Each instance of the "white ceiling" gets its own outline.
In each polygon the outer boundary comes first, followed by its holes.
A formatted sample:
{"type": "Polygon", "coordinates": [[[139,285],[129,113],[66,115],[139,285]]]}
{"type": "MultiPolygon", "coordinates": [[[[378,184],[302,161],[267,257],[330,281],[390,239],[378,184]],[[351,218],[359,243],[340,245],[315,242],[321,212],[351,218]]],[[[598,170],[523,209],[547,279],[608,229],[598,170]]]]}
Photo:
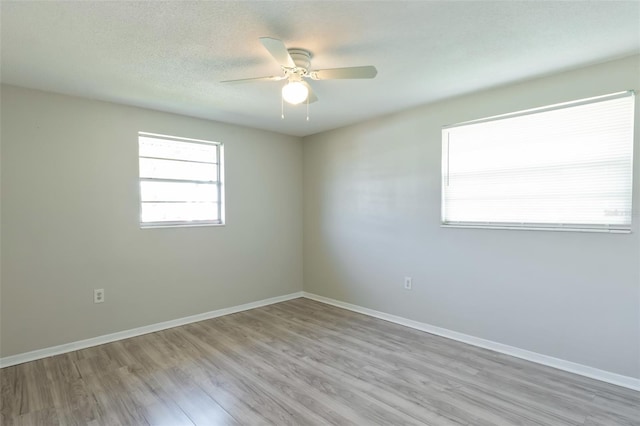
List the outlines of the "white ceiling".
{"type": "Polygon", "coordinates": [[[316,133],[448,97],[633,54],[640,53],[640,2],[582,1],[509,1],[487,2],[415,1],[213,2],[1,2],[1,79],[3,83],[139,106],[302,136],[316,133]],[[379,72],[374,80],[311,81],[320,102],[311,105],[311,121],[305,121],[305,106],[286,107],[286,119],[280,119],[280,82],[265,82],[236,85],[219,84],[223,80],[279,74],[280,68],[258,41],[262,35],[282,39],[288,47],[306,48],[313,53],[312,69],[375,64],[379,72]]]}

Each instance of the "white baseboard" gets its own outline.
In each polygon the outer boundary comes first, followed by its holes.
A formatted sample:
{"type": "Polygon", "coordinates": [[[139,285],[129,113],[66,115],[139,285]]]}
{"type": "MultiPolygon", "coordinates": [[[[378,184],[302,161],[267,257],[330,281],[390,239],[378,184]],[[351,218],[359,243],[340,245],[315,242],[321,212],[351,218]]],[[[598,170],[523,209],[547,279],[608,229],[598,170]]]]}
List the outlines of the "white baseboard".
{"type": "Polygon", "coordinates": [[[370,309],[307,292],[303,292],[303,297],[377,318],[440,336],[475,346],[487,349],[558,369],[634,390],[640,391],[640,379],[630,377],[561,359],[514,347],[500,343],[468,335],[443,328],[370,309]]]}
{"type": "Polygon", "coordinates": [[[303,297],[419,330],[483,348],[598,380],[627,388],[640,391],[640,379],[630,377],[537,353],[427,324],[348,303],[307,292],[297,292],[285,295],[261,300],[244,304],[145,326],[51,347],[0,358],[0,368],[19,364],[73,351],[116,341],[230,314],[273,304],[297,298],[303,297]]]}
{"type": "Polygon", "coordinates": [[[164,322],[149,325],[78,341],[32,351],[2,358],[0,358],[0,368],[19,364],[73,351],[116,341],[171,328],[239,312],[273,304],[301,297],[303,296],[303,292],[297,292],[286,295],[274,297],[244,304],[203,313],[164,322]]]}

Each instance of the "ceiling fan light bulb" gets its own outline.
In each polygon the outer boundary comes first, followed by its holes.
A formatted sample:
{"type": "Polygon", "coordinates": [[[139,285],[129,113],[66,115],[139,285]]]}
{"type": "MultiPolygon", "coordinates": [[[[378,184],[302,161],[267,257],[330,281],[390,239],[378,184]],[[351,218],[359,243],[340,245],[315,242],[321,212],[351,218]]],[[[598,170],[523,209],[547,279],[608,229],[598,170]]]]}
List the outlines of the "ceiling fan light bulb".
{"type": "Polygon", "coordinates": [[[303,83],[299,82],[291,82],[282,87],[282,96],[285,101],[289,103],[294,105],[299,104],[303,102],[307,99],[309,91],[307,87],[303,83]]]}

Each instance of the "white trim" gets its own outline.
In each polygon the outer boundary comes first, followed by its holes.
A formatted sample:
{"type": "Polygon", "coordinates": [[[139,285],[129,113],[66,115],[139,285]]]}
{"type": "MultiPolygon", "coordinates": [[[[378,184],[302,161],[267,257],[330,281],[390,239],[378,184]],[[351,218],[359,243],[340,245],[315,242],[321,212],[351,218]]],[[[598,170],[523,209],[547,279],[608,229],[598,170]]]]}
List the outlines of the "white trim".
{"type": "Polygon", "coordinates": [[[582,227],[542,226],[522,226],[515,224],[511,226],[497,224],[493,225],[489,224],[468,224],[462,223],[458,224],[454,223],[441,223],[441,228],[456,228],[479,229],[517,230],[532,231],[549,231],[572,232],[610,233],[613,234],[631,234],[631,228],[595,228],[582,227]]]}
{"type": "Polygon", "coordinates": [[[154,133],[139,131],[138,134],[140,136],[162,139],[171,141],[175,141],[193,143],[198,143],[206,145],[221,145],[221,142],[212,141],[200,139],[196,139],[174,136],[154,133]]]}
{"type": "Polygon", "coordinates": [[[11,366],[73,351],[163,330],[239,312],[303,297],[419,330],[447,338],[551,367],[634,390],[640,391],[640,379],[630,377],[537,353],[416,321],[370,309],[307,292],[297,292],[286,295],[279,296],[199,314],[100,336],[92,338],[28,352],[11,356],[0,358],[0,368],[11,366]]]}
{"type": "Polygon", "coordinates": [[[635,89],[610,94],[597,96],[584,99],[577,100],[559,103],[551,105],[524,110],[477,119],[455,124],[442,126],[442,129],[448,129],[470,125],[477,124],[528,115],[579,106],[599,102],[617,99],[630,96],[635,96],[635,89]]]}
{"type": "Polygon", "coordinates": [[[554,368],[605,382],[634,390],[640,391],[640,379],[630,377],[584,365],[522,349],[443,328],[374,310],[307,292],[303,292],[303,297],[352,311],[412,328],[461,342],[519,358],[554,368]]]}
{"type": "Polygon", "coordinates": [[[303,297],[303,292],[297,292],[286,295],[279,296],[221,309],[172,320],[131,329],[60,345],[36,350],[6,357],[0,359],[0,368],[7,367],[52,356],[133,337],[163,330],[205,320],[269,305],[293,299],[303,297]]]}

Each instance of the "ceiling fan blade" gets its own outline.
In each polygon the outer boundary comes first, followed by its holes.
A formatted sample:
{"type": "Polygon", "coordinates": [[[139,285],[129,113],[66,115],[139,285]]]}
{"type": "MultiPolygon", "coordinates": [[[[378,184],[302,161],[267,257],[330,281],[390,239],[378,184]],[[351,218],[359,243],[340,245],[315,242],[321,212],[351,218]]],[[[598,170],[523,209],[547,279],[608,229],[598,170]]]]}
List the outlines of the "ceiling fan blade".
{"type": "Polygon", "coordinates": [[[308,75],[314,80],[344,79],[363,79],[374,78],[377,74],[377,69],[373,66],[360,66],[358,67],[350,67],[342,68],[326,69],[311,71],[308,75]]]}
{"type": "Polygon", "coordinates": [[[230,83],[234,84],[239,83],[243,83],[259,81],[280,81],[286,78],[283,76],[264,76],[266,77],[248,78],[244,79],[240,79],[221,81],[221,83],[230,83]]]}
{"type": "Polygon", "coordinates": [[[267,50],[282,67],[293,68],[296,66],[285,45],[281,40],[268,37],[261,37],[260,40],[263,45],[267,50]]]}
{"type": "Polygon", "coordinates": [[[311,103],[318,101],[318,99],[310,84],[304,81],[302,83],[307,87],[308,91],[308,102],[311,103]]]}

